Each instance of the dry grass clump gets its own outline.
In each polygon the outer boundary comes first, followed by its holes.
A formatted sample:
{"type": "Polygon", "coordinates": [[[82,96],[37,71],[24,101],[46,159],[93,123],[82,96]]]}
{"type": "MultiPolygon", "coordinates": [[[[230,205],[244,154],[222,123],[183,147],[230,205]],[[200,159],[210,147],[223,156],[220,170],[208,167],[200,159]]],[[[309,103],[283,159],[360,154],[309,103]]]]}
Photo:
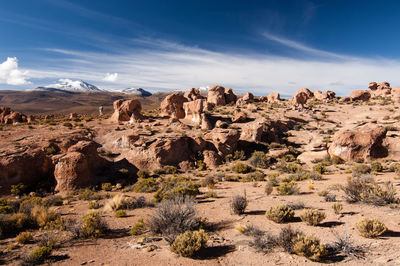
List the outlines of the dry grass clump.
{"type": "Polygon", "coordinates": [[[325,245],[320,243],[320,241],[317,237],[313,235],[309,235],[299,234],[297,237],[293,246],[293,252],[298,255],[303,256],[310,259],[311,260],[315,261],[319,261],[328,254],[327,250],[325,245]]]}
{"type": "Polygon", "coordinates": [[[355,224],[356,229],[359,231],[360,235],[361,235],[367,238],[374,238],[379,236],[386,232],[388,230],[386,226],[381,222],[378,219],[364,218],[360,220],[355,224]]]}
{"type": "Polygon", "coordinates": [[[128,216],[125,210],[117,210],[116,212],[115,210],[114,216],[117,218],[123,218],[128,216]]]}
{"type": "Polygon", "coordinates": [[[171,244],[179,234],[181,234],[187,231],[191,231],[196,230],[199,226],[199,221],[196,214],[194,207],[195,202],[192,197],[186,196],[177,196],[177,197],[165,200],[161,202],[158,206],[151,219],[150,224],[150,230],[156,234],[160,234],[171,244]]]}
{"type": "Polygon", "coordinates": [[[270,208],[266,211],[266,216],[268,219],[273,221],[277,223],[283,223],[288,222],[292,220],[294,216],[294,212],[291,208],[286,205],[278,205],[270,208]]]}
{"type": "Polygon", "coordinates": [[[208,240],[208,234],[203,230],[201,229],[197,231],[187,231],[177,236],[176,238],[170,247],[171,251],[180,255],[184,257],[192,257],[201,249],[206,247],[206,244],[208,240]]]}
{"type": "Polygon", "coordinates": [[[16,240],[19,244],[25,244],[31,242],[33,240],[33,236],[31,232],[22,232],[17,235],[16,240]]]}
{"type": "Polygon", "coordinates": [[[322,174],[326,173],[327,170],[324,164],[323,163],[319,163],[313,166],[313,171],[322,175],[322,174]]]}
{"type": "Polygon", "coordinates": [[[181,196],[195,196],[199,194],[199,185],[193,182],[190,178],[181,176],[173,176],[166,179],[162,182],[160,187],[154,195],[155,201],[159,202],[163,200],[169,199],[181,196]]]}
{"type": "Polygon", "coordinates": [[[107,229],[107,225],[101,216],[102,215],[98,212],[90,212],[82,217],[82,223],[80,227],[79,234],[80,237],[87,238],[97,238],[104,234],[105,233],[107,229]]]}
{"type": "Polygon", "coordinates": [[[232,166],[232,170],[236,173],[244,174],[254,171],[254,169],[250,166],[246,164],[238,162],[239,163],[237,163],[232,166]]]}
{"type": "Polygon", "coordinates": [[[343,210],[343,206],[342,203],[338,202],[336,202],[332,204],[332,209],[333,209],[335,214],[341,214],[339,213],[343,210]]]}
{"type": "Polygon", "coordinates": [[[148,193],[156,192],[159,186],[157,182],[153,177],[148,177],[150,178],[139,178],[133,188],[133,191],[135,192],[148,193]]]}
{"type": "Polygon", "coordinates": [[[352,177],[348,178],[346,186],[342,186],[342,190],[344,191],[347,201],[351,203],[360,202],[380,206],[398,202],[398,200],[396,197],[396,190],[394,187],[392,182],[386,182],[383,186],[376,183],[373,176],[369,175],[363,175],[359,177],[352,177]]]}
{"type": "Polygon", "coordinates": [[[36,249],[31,253],[29,255],[25,260],[27,263],[35,265],[44,263],[50,256],[52,251],[51,247],[43,246],[36,249]]]}
{"type": "Polygon", "coordinates": [[[249,160],[249,164],[254,167],[259,168],[267,168],[273,163],[273,159],[272,158],[267,156],[264,152],[260,151],[254,151],[252,155],[249,160]]]}
{"type": "Polygon", "coordinates": [[[248,203],[247,200],[245,193],[242,197],[242,195],[236,195],[232,198],[231,205],[231,209],[234,214],[239,214],[237,215],[243,214],[247,206],[248,203]]]}
{"type": "Polygon", "coordinates": [[[299,192],[299,188],[296,182],[292,181],[288,182],[284,182],[277,187],[276,188],[279,195],[291,195],[298,194],[299,192]]]}
{"type": "Polygon", "coordinates": [[[365,253],[365,251],[363,247],[354,244],[354,241],[353,241],[351,236],[344,231],[344,233],[340,235],[337,231],[333,231],[336,240],[329,245],[333,252],[337,254],[340,253],[346,256],[349,256],[355,258],[363,258],[365,253]]]}
{"type": "Polygon", "coordinates": [[[107,191],[111,191],[112,189],[112,184],[110,183],[103,183],[101,186],[102,190],[107,191]]]}
{"type": "Polygon", "coordinates": [[[326,216],[325,212],[314,209],[306,209],[300,216],[301,220],[305,222],[309,225],[316,226],[326,218],[326,216]]]}
{"type": "Polygon", "coordinates": [[[140,218],[133,226],[129,233],[131,234],[129,235],[135,235],[133,236],[139,235],[143,233],[146,227],[144,222],[142,218],[140,218]]]}
{"type": "Polygon", "coordinates": [[[94,191],[89,189],[85,189],[79,193],[78,198],[80,200],[87,200],[85,201],[94,200],[100,200],[101,198],[101,197],[98,193],[94,191]]]}

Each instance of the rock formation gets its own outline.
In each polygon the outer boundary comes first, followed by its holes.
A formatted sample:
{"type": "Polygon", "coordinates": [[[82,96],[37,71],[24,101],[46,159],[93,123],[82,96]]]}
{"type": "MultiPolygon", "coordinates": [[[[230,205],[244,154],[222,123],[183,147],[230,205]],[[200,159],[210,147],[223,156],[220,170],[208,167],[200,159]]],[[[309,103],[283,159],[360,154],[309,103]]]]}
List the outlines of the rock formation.
{"type": "Polygon", "coordinates": [[[185,112],[183,108],[183,103],[188,101],[187,100],[182,94],[178,92],[174,92],[166,97],[161,103],[160,105],[161,111],[161,115],[164,116],[168,116],[174,119],[183,119],[185,116],[185,112]]]}
{"type": "Polygon", "coordinates": [[[142,114],[141,113],[141,109],[142,109],[140,101],[135,99],[129,100],[125,100],[119,99],[121,100],[118,100],[113,103],[114,111],[114,112],[110,119],[114,122],[136,121],[140,121],[144,118],[142,114]]]}
{"type": "Polygon", "coordinates": [[[226,104],[225,93],[225,88],[217,85],[212,85],[214,86],[210,86],[208,90],[207,102],[208,102],[217,106],[222,106],[226,104]]]}
{"type": "Polygon", "coordinates": [[[353,101],[368,101],[371,97],[371,93],[369,91],[363,90],[355,90],[351,92],[350,97],[353,101]]]}
{"type": "Polygon", "coordinates": [[[27,117],[23,114],[19,112],[16,112],[12,110],[8,107],[0,107],[0,124],[13,124],[18,123],[27,122],[27,117]]]}

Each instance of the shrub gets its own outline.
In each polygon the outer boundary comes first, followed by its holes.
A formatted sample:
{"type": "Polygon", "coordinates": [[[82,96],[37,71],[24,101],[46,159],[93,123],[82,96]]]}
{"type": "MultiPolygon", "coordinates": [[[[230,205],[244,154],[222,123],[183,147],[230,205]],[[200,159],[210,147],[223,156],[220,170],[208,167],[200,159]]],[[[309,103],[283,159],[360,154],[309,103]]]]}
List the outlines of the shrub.
{"type": "Polygon", "coordinates": [[[145,179],[150,177],[150,175],[148,171],[146,170],[139,170],[137,173],[138,178],[141,179],[145,179]]]}
{"type": "Polygon", "coordinates": [[[217,197],[217,192],[213,190],[208,190],[206,194],[205,195],[206,198],[217,198],[218,196],[217,197]]]}
{"type": "Polygon", "coordinates": [[[252,167],[262,168],[266,168],[272,163],[272,159],[265,154],[264,152],[260,151],[254,151],[252,155],[249,160],[250,165],[254,166],[252,167]]]}
{"type": "Polygon", "coordinates": [[[365,218],[364,218],[360,220],[355,224],[356,229],[359,231],[360,235],[361,235],[367,238],[373,238],[377,237],[381,235],[387,231],[387,227],[377,219],[365,218]]]}
{"type": "Polygon", "coordinates": [[[206,247],[206,244],[208,240],[208,234],[204,232],[205,231],[201,229],[197,231],[186,231],[185,233],[181,234],[175,239],[170,248],[172,252],[179,254],[184,257],[191,257],[195,255],[200,249],[206,247]]]}
{"type": "Polygon", "coordinates": [[[78,198],[80,200],[87,200],[85,201],[93,200],[97,200],[101,199],[101,196],[97,193],[94,191],[89,189],[85,189],[79,193],[78,198]]]}
{"type": "Polygon", "coordinates": [[[163,201],[159,204],[150,221],[150,229],[153,233],[157,234],[161,234],[170,244],[175,240],[176,236],[185,232],[195,230],[199,227],[199,223],[194,207],[194,201],[191,197],[187,197],[179,196],[174,198],[168,199],[163,201]]]}
{"type": "Polygon", "coordinates": [[[255,248],[257,252],[261,252],[265,254],[266,254],[276,247],[277,243],[276,238],[273,236],[267,233],[265,233],[261,231],[261,234],[257,234],[253,235],[253,240],[248,244],[252,247],[255,248]]]}
{"type": "Polygon", "coordinates": [[[301,220],[305,222],[309,225],[315,226],[319,224],[320,222],[326,218],[326,216],[325,212],[313,209],[307,209],[309,210],[305,210],[300,216],[301,220]]]}
{"type": "Polygon", "coordinates": [[[49,223],[56,220],[59,216],[59,215],[45,207],[40,205],[35,205],[37,206],[34,206],[31,213],[32,217],[36,222],[36,223],[39,227],[43,227],[47,225],[49,223]]]}
{"type": "Polygon", "coordinates": [[[298,255],[306,257],[314,261],[319,261],[328,254],[327,250],[325,245],[321,244],[319,239],[313,235],[309,235],[299,234],[297,238],[293,247],[293,252],[297,254],[298,255]]]}
{"type": "Polygon", "coordinates": [[[127,198],[125,195],[121,194],[118,194],[113,197],[113,198],[108,200],[105,204],[104,209],[106,211],[116,211],[126,206],[125,201],[126,203],[127,198]]]}
{"type": "Polygon", "coordinates": [[[313,166],[313,171],[314,171],[322,175],[322,174],[326,173],[327,170],[325,166],[321,163],[317,164],[313,166]]]}
{"type": "Polygon", "coordinates": [[[89,201],[88,204],[88,208],[91,209],[98,209],[102,206],[101,205],[98,201],[94,200],[95,201],[89,201]]]}
{"type": "Polygon", "coordinates": [[[279,166],[283,172],[295,174],[294,173],[300,172],[299,171],[303,170],[302,166],[300,164],[293,162],[291,163],[287,163],[281,162],[280,166],[279,166]]]}
{"type": "Polygon", "coordinates": [[[338,164],[342,164],[344,161],[339,157],[334,155],[330,157],[331,162],[336,165],[338,164]]]}
{"type": "Polygon", "coordinates": [[[163,171],[167,174],[176,174],[177,172],[177,168],[174,166],[170,166],[168,165],[163,167],[163,171]]]}
{"type": "Polygon", "coordinates": [[[299,193],[299,189],[296,182],[292,181],[290,182],[284,182],[279,186],[277,188],[278,194],[281,195],[290,195],[297,194],[299,193]]]}
{"type": "Polygon", "coordinates": [[[232,168],[232,169],[235,173],[239,173],[244,174],[254,171],[254,169],[250,166],[246,164],[242,163],[239,163],[239,162],[235,164],[232,168]]]}
{"type": "Polygon", "coordinates": [[[333,209],[335,214],[340,214],[341,210],[342,212],[343,206],[341,203],[337,202],[336,202],[332,204],[332,209],[333,209]]]}
{"type": "Polygon", "coordinates": [[[107,226],[105,222],[102,217],[101,217],[99,212],[90,212],[82,217],[82,222],[79,233],[80,236],[86,238],[91,238],[89,237],[97,238],[104,234],[107,228],[107,226]]]}
{"type": "Polygon", "coordinates": [[[274,206],[270,208],[266,211],[266,216],[268,219],[273,221],[277,223],[281,223],[288,222],[292,220],[294,216],[294,211],[289,207],[285,205],[277,205],[279,206],[274,206]]]}
{"type": "Polygon", "coordinates": [[[313,171],[310,173],[310,179],[315,180],[322,180],[322,175],[320,173],[313,171]]]}
{"type": "Polygon", "coordinates": [[[21,233],[17,235],[16,240],[19,244],[24,244],[28,243],[32,241],[33,237],[31,232],[21,232],[21,233]]]}
{"type": "Polygon", "coordinates": [[[11,194],[17,196],[21,196],[23,195],[26,188],[24,184],[22,183],[20,183],[16,185],[11,185],[11,189],[10,190],[11,194]]]}
{"type": "Polygon", "coordinates": [[[271,183],[267,183],[265,186],[265,192],[268,196],[269,195],[273,192],[273,185],[271,183]]]}
{"type": "Polygon", "coordinates": [[[247,201],[246,195],[240,196],[242,195],[237,195],[233,197],[231,203],[231,209],[234,214],[239,214],[237,215],[243,214],[245,210],[247,207],[248,202],[247,201]]]}
{"type": "Polygon", "coordinates": [[[211,189],[215,186],[216,182],[217,183],[213,176],[208,176],[203,180],[202,185],[205,187],[207,187],[211,189]]]}
{"type": "Polygon", "coordinates": [[[132,229],[131,229],[129,233],[131,234],[129,235],[136,235],[134,236],[142,234],[145,228],[145,224],[142,218],[140,218],[134,225],[132,229]]]}
{"type": "Polygon", "coordinates": [[[342,190],[344,191],[345,195],[347,201],[352,203],[357,202],[363,202],[369,204],[380,206],[397,202],[396,194],[396,190],[391,182],[387,182],[382,186],[378,184],[371,178],[370,178],[364,176],[360,177],[352,177],[348,178],[346,186],[342,186],[342,190]]]}
{"type": "Polygon", "coordinates": [[[353,177],[360,177],[361,175],[371,173],[371,167],[365,164],[357,164],[352,167],[352,173],[353,177]]]}
{"type": "Polygon", "coordinates": [[[158,185],[157,181],[153,178],[152,177],[150,178],[139,178],[135,185],[134,186],[133,190],[134,192],[149,193],[157,191],[158,187],[158,185]]]}
{"type": "Polygon", "coordinates": [[[44,262],[50,257],[52,250],[50,247],[43,246],[36,249],[31,253],[30,254],[27,259],[27,262],[34,264],[40,264],[44,262]]]}
{"type": "Polygon", "coordinates": [[[334,242],[329,245],[329,247],[332,251],[332,253],[337,253],[335,254],[341,253],[345,255],[346,256],[350,256],[356,258],[361,258],[365,255],[365,251],[361,246],[355,245],[353,240],[351,236],[344,231],[344,234],[340,234],[336,231],[333,231],[334,235],[336,239],[334,242]]]}
{"type": "Polygon", "coordinates": [[[111,191],[112,189],[112,184],[110,183],[103,183],[101,186],[102,190],[107,191],[111,191]]]}
{"type": "Polygon", "coordinates": [[[196,168],[201,171],[206,170],[206,165],[202,160],[198,160],[197,162],[196,160],[196,168]]]}
{"type": "Polygon", "coordinates": [[[298,235],[299,235],[303,234],[301,232],[297,230],[293,230],[290,226],[288,226],[281,229],[279,234],[277,240],[278,245],[282,247],[285,251],[289,253],[293,253],[293,248],[298,235]]]}
{"type": "Polygon", "coordinates": [[[62,206],[63,204],[63,198],[61,196],[57,195],[53,195],[44,199],[43,203],[44,205],[49,207],[52,206],[62,206]]]}
{"type": "Polygon", "coordinates": [[[273,174],[269,174],[267,175],[268,181],[268,183],[272,185],[273,186],[278,186],[279,184],[279,179],[278,181],[279,174],[275,173],[273,174]]]}
{"type": "Polygon", "coordinates": [[[117,210],[114,215],[116,218],[120,218],[127,217],[127,214],[125,210],[117,210]]]}
{"type": "Polygon", "coordinates": [[[174,176],[167,179],[161,183],[161,186],[154,195],[155,201],[159,202],[166,199],[174,198],[178,196],[196,196],[199,192],[199,185],[192,182],[189,178],[181,176],[174,176]]]}
{"type": "Polygon", "coordinates": [[[382,172],[383,168],[382,164],[379,162],[372,162],[370,166],[372,172],[382,172]]]}

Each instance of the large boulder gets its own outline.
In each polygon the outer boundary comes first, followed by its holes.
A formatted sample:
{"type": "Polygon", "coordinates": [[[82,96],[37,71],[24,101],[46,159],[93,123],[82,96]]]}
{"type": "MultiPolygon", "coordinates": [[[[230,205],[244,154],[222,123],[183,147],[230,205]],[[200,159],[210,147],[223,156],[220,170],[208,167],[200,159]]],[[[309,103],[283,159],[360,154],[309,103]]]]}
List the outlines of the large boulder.
{"type": "Polygon", "coordinates": [[[281,100],[280,95],[279,93],[270,93],[266,98],[267,102],[270,103],[279,102],[281,100]]]}
{"type": "Polygon", "coordinates": [[[355,90],[350,93],[350,98],[354,101],[368,101],[371,97],[371,93],[369,91],[365,90],[355,90]]]}
{"type": "Polygon", "coordinates": [[[321,90],[318,90],[314,91],[314,98],[321,101],[327,101],[331,100],[335,98],[335,92],[329,90],[324,93],[323,94],[321,90]]]}
{"type": "Polygon", "coordinates": [[[174,119],[183,119],[185,116],[185,112],[183,108],[183,104],[188,101],[187,100],[182,94],[178,92],[174,92],[166,97],[161,103],[160,105],[161,111],[161,115],[164,116],[168,116],[174,119]]]}
{"type": "Polygon", "coordinates": [[[244,124],[243,124],[240,137],[240,140],[242,140],[250,142],[257,142],[261,141],[262,136],[264,127],[264,123],[261,121],[256,121],[244,124]]]}
{"type": "Polygon", "coordinates": [[[99,182],[99,180],[96,175],[105,163],[105,160],[99,157],[97,150],[98,146],[99,145],[92,141],[81,141],[67,149],[67,153],[53,158],[55,164],[54,175],[57,183],[55,191],[62,192],[72,191],[73,190],[94,185],[99,182]]]}
{"type": "Polygon", "coordinates": [[[383,145],[383,141],[386,136],[386,129],[383,127],[378,127],[373,129],[357,130],[349,130],[336,132],[333,138],[333,141],[330,146],[328,151],[331,156],[337,156],[346,161],[353,161],[358,159],[362,159],[381,158],[387,156],[387,149],[383,145]]]}
{"type": "Polygon", "coordinates": [[[0,124],[12,124],[24,122],[27,122],[27,117],[23,114],[19,112],[16,112],[12,110],[8,107],[0,107],[0,124]]]}
{"type": "Polygon", "coordinates": [[[207,100],[208,102],[217,106],[222,106],[226,104],[225,93],[225,88],[221,86],[215,85],[209,87],[208,92],[207,100]]]}
{"type": "Polygon", "coordinates": [[[200,93],[199,89],[195,88],[191,88],[191,89],[187,91],[184,93],[184,97],[185,97],[187,101],[194,101],[200,99],[205,99],[205,97],[203,97],[200,93]]]}
{"type": "Polygon", "coordinates": [[[391,92],[392,98],[393,101],[397,103],[400,103],[400,87],[396,87],[392,88],[391,92]]]}
{"type": "Polygon", "coordinates": [[[301,92],[296,93],[291,99],[290,101],[292,105],[296,108],[304,109],[304,106],[309,98],[307,94],[306,93],[301,91],[301,92]]]}
{"type": "Polygon", "coordinates": [[[121,100],[118,100],[113,103],[114,111],[114,112],[110,119],[114,122],[135,121],[140,121],[143,119],[143,115],[141,113],[142,107],[140,101],[135,99],[128,100],[124,100],[120,99],[121,100]]]}
{"type": "Polygon", "coordinates": [[[389,82],[375,83],[377,82],[371,82],[368,87],[370,88],[371,97],[380,97],[378,96],[384,97],[390,94],[392,89],[389,82]]]}
{"type": "Polygon", "coordinates": [[[248,92],[244,95],[244,96],[236,101],[236,105],[240,106],[241,105],[252,103],[254,100],[254,95],[252,93],[248,92]]]}
{"type": "Polygon", "coordinates": [[[217,150],[219,155],[223,157],[235,151],[237,146],[237,143],[240,137],[240,133],[238,130],[234,129],[228,129],[214,128],[212,131],[205,135],[205,139],[209,141],[214,145],[217,150]]]}
{"type": "Polygon", "coordinates": [[[298,89],[295,94],[295,95],[300,93],[302,92],[306,94],[308,99],[313,97],[314,95],[314,93],[310,90],[307,88],[300,88],[302,89],[298,89]]]}
{"type": "Polygon", "coordinates": [[[233,92],[232,88],[226,88],[224,92],[225,96],[225,100],[226,104],[236,103],[235,102],[237,101],[237,97],[233,92]]]}
{"type": "Polygon", "coordinates": [[[201,115],[207,108],[207,101],[203,99],[199,99],[192,101],[183,103],[183,107],[185,114],[185,119],[189,120],[194,123],[198,125],[201,124],[201,115]]]}

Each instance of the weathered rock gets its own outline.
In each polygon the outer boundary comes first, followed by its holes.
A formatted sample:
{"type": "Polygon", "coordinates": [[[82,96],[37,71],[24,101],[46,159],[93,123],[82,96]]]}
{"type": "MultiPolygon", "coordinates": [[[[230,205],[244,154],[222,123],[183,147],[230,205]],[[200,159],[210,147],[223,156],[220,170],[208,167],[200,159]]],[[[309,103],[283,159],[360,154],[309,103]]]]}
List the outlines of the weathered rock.
{"type": "Polygon", "coordinates": [[[263,132],[264,123],[261,121],[255,121],[249,123],[243,124],[241,133],[240,138],[240,140],[242,140],[250,142],[256,142],[261,141],[261,139],[263,132]]]}
{"type": "Polygon", "coordinates": [[[217,106],[221,106],[226,104],[225,95],[225,88],[221,86],[215,85],[211,86],[210,86],[208,90],[207,102],[208,102],[217,106]]]}
{"type": "Polygon", "coordinates": [[[235,103],[237,101],[237,97],[233,92],[232,88],[226,88],[224,92],[225,96],[225,103],[228,104],[235,103]]]}
{"type": "Polygon", "coordinates": [[[205,139],[210,141],[216,148],[218,150],[218,154],[223,157],[224,157],[229,154],[236,150],[237,144],[238,141],[240,137],[240,133],[238,130],[234,129],[226,129],[214,128],[211,132],[205,135],[205,139]]]}
{"type": "Polygon", "coordinates": [[[184,93],[184,97],[185,97],[187,101],[194,101],[200,99],[205,99],[205,97],[203,97],[200,93],[199,89],[195,88],[191,88],[191,89],[187,91],[184,93]]]}
{"type": "Polygon", "coordinates": [[[295,94],[295,95],[300,93],[302,92],[306,94],[307,95],[307,99],[312,98],[314,95],[312,91],[307,88],[300,88],[302,89],[298,89],[295,94]]]}
{"type": "Polygon", "coordinates": [[[171,118],[178,119],[183,119],[185,116],[185,112],[183,108],[183,105],[187,100],[182,94],[178,92],[174,92],[166,97],[161,103],[160,105],[161,111],[161,115],[164,116],[170,116],[171,118]]]}
{"type": "Polygon", "coordinates": [[[202,113],[201,116],[201,129],[204,130],[211,130],[213,127],[211,121],[210,121],[205,113],[202,113]]]}
{"type": "Polygon", "coordinates": [[[329,90],[324,93],[321,92],[323,91],[317,90],[315,91],[314,92],[314,98],[321,101],[328,101],[335,98],[335,93],[333,91],[329,91],[329,90]]]}
{"type": "Polygon", "coordinates": [[[27,117],[23,114],[19,112],[16,112],[12,110],[8,107],[0,107],[0,124],[13,124],[18,123],[27,122],[27,117]]]}
{"type": "Polygon", "coordinates": [[[279,102],[281,100],[280,95],[279,93],[270,93],[266,98],[267,102],[270,103],[279,102]]]}
{"type": "Polygon", "coordinates": [[[236,123],[237,122],[242,122],[246,121],[248,117],[247,114],[241,111],[235,111],[234,113],[234,117],[232,118],[232,122],[236,123]]]}
{"type": "Polygon", "coordinates": [[[206,100],[202,99],[198,99],[193,101],[183,103],[183,108],[185,112],[185,119],[190,121],[198,125],[202,124],[201,123],[201,115],[206,108],[207,102],[206,100]]]}
{"type": "Polygon", "coordinates": [[[357,159],[361,159],[380,158],[387,156],[387,149],[383,145],[383,141],[386,136],[386,129],[383,127],[378,127],[373,129],[359,130],[349,130],[336,132],[333,138],[333,141],[330,146],[328,151],[331,156],[335,155],[339,157],[345,161],[353,161],[357,159]]]}
{"type": "Polygon", "coordinates": [[[375,83],[375,84],[371,82],[369,85],[369,88],[372,87],[370,93],[371,93],[371,97],[380,97],[378,96],[384,97],[390,94],[392,89],[390,86],[390,83],[386,82],[379,83],[375,83]]]}
{"type": "Polygon", "coordinates": [[[368,101],[371,97],[371,95],[369,91],[363,90],[355,90],[351,92],[350,97],[353,101],[368,101]]]}
{"type": "Polygon", "coordinates": [[[135,121],[140,121],[144,118],[142,114],[141,113],[141,109],[142,109],[140,101],[135,99],[127,100],[123,100],[122,99],[115,101],[113,104],[114,108],[114,112],[110,119],[114,122],[135,121]]]}
{"type": "Polygon", "coordinates": [[[97,183],[100,181],[96,178],[96,174],[100,169],[101,165],[106,162],[98,156],[97,149],[98,145],[92,141],[81,141],[69,148],[67,153],[63,155],[54,157],[53,159],[55,164],[54,175],[57,183],[55,191],[64,192],[74,190],[78,188],[88,187],[97,183]]]}
{"type": "Polygon", "coordinates": [[[70,113],[69,119],[70,118],[71,119],[79,117],[78,116],[78,114],[76,113],[70,113]]]}
{"type": "Polygon", "coordinates": [[[400,87],[393,87],[391,91],[392,99],[395,102],[400,103],[400,87]]]}
{"type": "Polygon", "coordinates": [[[254,95],[251,93],[247,92],[244,96],[236,101],[236,105],[238,106],[248,104],[253,102],[254,100],[254,95]]]}
{"type": "Polygon", "coordinates": [[[304,106],[309,98],[305,92],[298,92],[291,98],[291,102],[294,107],[297,108],[303,109],[304,107],[304,106]]]}
{"type": "Polygon", "coordinates": [[[378,84],[375,82],[370,82],[368,86],[369,89],[372,90],[376,90],[378,88],[378,84]]]}
{"type": "Polygon", "coordinates": [[[207,168],[214,169],[218,167],[222,162],[223,161],[220,155],[216,152],[212,150],[207,150],[203,151],[203,162],[206,164],[207,168]]]}
{"type": "Polygon", "coordinates": [[[343,97],[338,100],[339,103],[350,102],[352,99],[349,97],[343,97]]]}

